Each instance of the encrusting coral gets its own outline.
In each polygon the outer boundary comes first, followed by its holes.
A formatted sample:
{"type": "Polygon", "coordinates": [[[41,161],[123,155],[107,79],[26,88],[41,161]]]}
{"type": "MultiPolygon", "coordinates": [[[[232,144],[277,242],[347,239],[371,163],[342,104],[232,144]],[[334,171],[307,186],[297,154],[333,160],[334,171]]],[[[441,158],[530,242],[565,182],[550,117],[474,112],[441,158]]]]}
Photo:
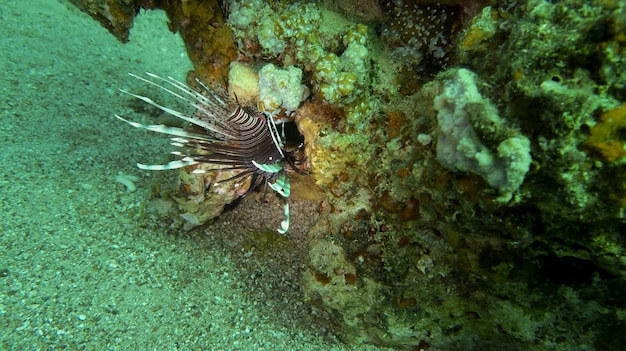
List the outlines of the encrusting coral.
{"type": "Polygon", "coordinates": [[[504,126],[504,122],[493,105],[478,92],[476,77],[473,73],[466,69],[459,69],[455,74],[452,80],[446,82],[442,93],[434,99],[434,108],[437,112],[438,135],[437,144],[437,160],[448,169],[474,173],[482,176],[491,187],[499,189],[504,195],[504,200],[509,201],[512,192],[517,191],[529,169],[532,160],[530,154],[530,141],[523,135],[508,131],[513,129],[504,126]],[[492,145],[493,150],[484,144],[489,141],[492,145]]]}

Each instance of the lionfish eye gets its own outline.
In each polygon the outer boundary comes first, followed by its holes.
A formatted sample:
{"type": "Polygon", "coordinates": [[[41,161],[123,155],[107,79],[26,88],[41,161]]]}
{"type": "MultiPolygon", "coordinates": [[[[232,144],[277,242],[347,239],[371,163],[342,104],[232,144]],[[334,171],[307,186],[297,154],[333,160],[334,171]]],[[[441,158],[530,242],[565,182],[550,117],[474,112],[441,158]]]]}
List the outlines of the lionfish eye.
{"type": "Polygon", "coordinates": [[[234,171],[235,175],[220,182],[224,182],[238,180],[247,176],[256,175],[261,179],[266,180],[271,188],[284,197],[284,210],[285,218],[277,232],[285,233],[289,226],[289,209],[287,199],[290,193],[289,180],[284,172],[285,162],[295,167],[294,163],[289,153],[283,149],[287,142],[283,135],[296,136],[291,128],[277,126],[270,117],[264,115],[254,108],[241,106],[221,88],[210,88],[196,78],[192,88],[171,77],[163,78],[151,73],[147,73],[148,79],[130,73],[130,75],[146,83],[154,86],[182,100],[196,110],[191,114],[180,112],[159,104],[147,97],[120,90],[135,97],[171,115],[191,124],[193,128],[172,127],[163,125],[145,125],[130,121],[117,115],[115,117],[135,127],[173,136],[173,145],[184,148],[184,152],[176,152],[180,159],[161,165],[136,164],[140,169],[151,170],[170,170],[203,163],[220,167],[193,171],[199,173],[210,171],[234,171]],[[290,130],[286,135],[285,130],[290,130]]]}

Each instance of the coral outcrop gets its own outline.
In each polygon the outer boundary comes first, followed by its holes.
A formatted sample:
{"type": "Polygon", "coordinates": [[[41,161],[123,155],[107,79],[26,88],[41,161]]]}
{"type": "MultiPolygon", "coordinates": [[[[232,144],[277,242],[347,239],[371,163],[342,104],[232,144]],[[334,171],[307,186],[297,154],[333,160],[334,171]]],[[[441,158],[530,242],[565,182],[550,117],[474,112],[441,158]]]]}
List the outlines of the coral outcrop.
{"type": "Polygon", "coordinates": [[[325,196],[319,208],[320,219],[303,235],[292,238],[309,249],[301,284],[306,300],[333,315],[345,340],[409,349],[448,350],[562,349],[615,350],[624,344],[626,301],[622,295],[626,284],[626,197],[625,160],[626,40],[624,33],[626,6],[623,1],[580,2],[575,0],[473,1],[381,1],[369,11],[358,11],[348,3],[229,0],[223,14],[216,2],[172,1],[163,6],[170,16],[172,29],[179,31],[202,78],[226,79],[229,67],[243,64],[248,78],[260,74],[262,104],[289,110],[304,141],[300,165],[309,172],[302,186],[325,196]],[[284,79],[262,80],[272,72],[292,72],[284,79]]]}
{"type": "Polygon", "coordinates": [[[505,201],[510,198],[510,194],[518,189],[529,169],[532,159],[530,153],[530,140],[506,125],[505,120],[498,116],[496,108],[479,93],[475,74],[466,69],[459,69],[454,74],[453,78],[446,83],[442,93],[434,99],[434,108],[437,113],[437,160],[449,170],[475,173],[479,175],[491,186],[501,191],[505,201]],[[492,144],[490,149],[485,143],[492,144]]]}

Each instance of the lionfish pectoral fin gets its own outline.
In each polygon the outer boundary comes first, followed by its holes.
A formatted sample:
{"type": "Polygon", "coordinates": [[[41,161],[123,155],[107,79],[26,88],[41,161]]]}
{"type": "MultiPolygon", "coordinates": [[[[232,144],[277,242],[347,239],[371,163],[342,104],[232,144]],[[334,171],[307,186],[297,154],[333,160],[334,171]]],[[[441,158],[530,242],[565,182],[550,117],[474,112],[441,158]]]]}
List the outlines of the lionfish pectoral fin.
{"type": "MultiPolygon", "coordinates": [[[[211,142],[215,142],[214,139],[204,137],[204,136],[193,133],[188,132],[181,128],[175,127],[169,127],[165,125],[146,125],[131,121],[124,118],[116,114],[115,115],[116,118],[125,122],[136,128],[148,130],[154,132],[175,136],[180,137],[198,139],[211,142]]],[[[181,140],[174,140],[177,141],[181,140]]]]}
{"type": "Polygon", "coordinates": [[[263,172],[272,173],[277,173],[283,170],[283,165],[281,162],[277,162],[273,164],[260,164],[258,163],[254,160],[252,160],[253,165],[263,172]]]}
{"type": "Polygon", "coordinates": [[[278,193],[282,196],[286,198],[288,198],[290,194],[290,183],[288,178],[287,177],[284,172],[281,172],[276,179],[274,183],[269,183],[270,188],[278,193]]]}
{"type": "Polygon", "coordinates": [[[189,166],[198,164],[199,163],[190,158],[185,158],[183,159],[169,162],[163,165],[149,165],[137,163],[137,167],[143,170],[157,171],[162,170],[168,170],[177,169],[189,166]]]}
{"type": "Polygon", "coordinates": [[[281,228],[277,229],[277,232],[281,234],[285,234],[288,230],[290,221],[289,204],[286,197],[285,199],[284,197],[284,207],[283,205],[285,219],[281,222],[281,228]]]}
{"type": "Polygon", "coordinates": [[[278,176],[273,183],[269,183],[270,188],[282,196],[284,204],[283,206],[284,214],[284,219],[281,223],[281,227],[277,230],[279,234],[284,234],[289,230],[290,216],[289,205],[288,198],[290,194],[290,184],[289,179],[284,172],[281,171],[278,176]]]}
{"type": "Polygon", "coordinates": [[[147,97],[131,93],[127,91],[120,89],[121,93],[127,94],[143,101],[161,110],[162,111],[167,113],[180,119],[198,126],[209,130],[216,131],[210,125],[199,120],[186,115],[178,111],[169,108],[159,104],[147,97]]]}
{"type": "MultiPolygon", "coordinates": [[[[173,86],[174,90],[170,89],[164,85],[136,75],[128,73],[133,77],[149,84],[157,87],[176,97],[208,115],[212,115],[210,106],[217,106],[218,104],[223,107],[227,106],[226,102],[217,95],[212,93],[209,98],[201,93],[190,88],[183,83],[171,77],[163,78],[151,73],[146,73],[149,77],[163,82],[167,85],[173,86]]],[[[147,97],[135,94],[122,89],[118,89],[123,93],[139,99],[159,109],[185,121],[216,133],[224,132],[218,128],[204,120],[196,118],[190,115],[185,114],[162,105],[147,97]]],[[[201,82],[198,81],[206,91],[211,92],[209,88],[201,82]]]]}
{"type": "MultiPolygon", "coordinates": [[[[118,115],[113,115],[118,119],[127,123],[134,127],[160,133],[181,137],[198,138],[198,136],[187,132],[180,128],[172,127],[168,127],[164,125],[144,125],[136,122],[130,121],[118,115]]],[[[179,153],[173,153],[184,158],[161,165],[149,165],[137,163],[137,167],[143,170],[148,170],[152,171],[157,170],[168,170],[181,168],[200,163],[191,158],[179,153]]],[[[174,142],[180,144],[186,142],[186,139],[173,138],[174,142]]]]}
{"type": "Polygon", "coordinates": [[[284,213],[285,219],[281,223],[281,227],[277,230],[279,234],[284,234],[288,231],[290,218],[288,199],[290,192],[290,183],[288,178],[283,170],[284,165],[281,161],[273,164],[260,164],[253,160],[252,161],[253,165],[263,172],[272,173],[279,173],[274,182],[268,182],[269,187],[282,196],[284,203],[284,213]]]}

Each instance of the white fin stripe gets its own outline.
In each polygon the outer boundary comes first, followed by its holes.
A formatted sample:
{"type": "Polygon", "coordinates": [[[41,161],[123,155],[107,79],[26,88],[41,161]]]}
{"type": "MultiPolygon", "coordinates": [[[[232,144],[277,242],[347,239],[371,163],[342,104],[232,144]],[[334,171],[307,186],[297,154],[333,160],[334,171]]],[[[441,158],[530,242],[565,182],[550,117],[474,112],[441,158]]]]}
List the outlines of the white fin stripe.
{"type": "MultiPolygon", "coordinates": [[[[170,76],[166,79],[150,72],[146,72],[147,75],[153,78],[164,82],[173,86],[177,89],[193,98],[194,101],[188,99],[182,96],[159,84],[130,73],[129,74],[134,77],[148,83],[156,86],[185,101],[195,108],[209,116],[213,116],[217,118],[211,110],[205,108],[205,106],[210,105],[217,107],[216,101],[213,101],[206,96],[195,90],[183,83],[170,76]]],[[[214,93],[212,89],[210,89],[200,81],[197,78],[196,81],[204,88],[207,93],[211,94],[211,97],[224,107],[228,107],[228,105],[214,93]]]]}
{"type": "Polygon", "coordinates": [[[203,140],[209,142],[217,142],[217,140],[205,137],[205,136],[190,133],[181,128],[173,127],[168,127],[164,125],[145,125],[135,122],[127,120],[122,117],[116,114],[115,117],[129,124],[134,127],[165,134],[170,135],[187,138],[203,140]]]}
{"type": "Polygon", "coordinates": [[[165,79],[157,75],[147,72],[146,73],[147,75],[155,79],[162,81],[171,85],[182,92],[192,97],[194,101],[191,100],[159,84],[132,73],[128,74],[135,78],[136,78],[161,89],[193,105],[196,102],[201,102],[210,104],[215,105],[211,101],[202,95],[192,90],[184,84],[171,77],[165,79]]]}
{"type": "Polygon", "coordinates": [[[162,165],[149,165],[137,163],[137,167],[143,170],[168,170],[181,168],[192,165],[198,164],[198,162],[192,160],[188,161],[183,160],[180,160],[176,161],[172,161],[166,164],[162,165]]]}
{"type": "Polygon", "coordinates": [[[283,207],[285,219],[281,222],[281,228],[277,229],[277,232],[281,234],[285,234],[288,230],[289,229],[290,217],[289,208],[289,204],[286,198],[283,199],[284,203],[283,207]]]}
{"type": "MultiPolygon", "coordinates": [[[[212,97],[223,106],[228,108],[228,104],[221,99],[217,94],[213,94],[214,89],[212,89],[210,88],[197,78],[196,77],[195,81],[202,86],[205,90],[205,91],[210,92],[212,97]]],[[[169,77],[167,78],[174,79],[170,77],[169,77]]]]}
{"type": "Polygon", "coordinates": [[[272,140],[276,148],[279,152],[281,156],[281,157],[285,157],[282,151],[281,144],[281,139],[275,124],[272,117],[271,116],[267,118],[269,120],[268,125],[268,126],[272,140]]]}
{"type": "Polygon", "coordinates": [[[172,115],[183,120],[198,126],[216,133],[221,134],[221,132],[212,127],[207,123],[199,119],[193,118],[189,116],[183,114],[175,110],[168,108],[157,103],[150,98],[128,92],[120,89],[120,91],[131,96],[135,97],[172,115]]]}

